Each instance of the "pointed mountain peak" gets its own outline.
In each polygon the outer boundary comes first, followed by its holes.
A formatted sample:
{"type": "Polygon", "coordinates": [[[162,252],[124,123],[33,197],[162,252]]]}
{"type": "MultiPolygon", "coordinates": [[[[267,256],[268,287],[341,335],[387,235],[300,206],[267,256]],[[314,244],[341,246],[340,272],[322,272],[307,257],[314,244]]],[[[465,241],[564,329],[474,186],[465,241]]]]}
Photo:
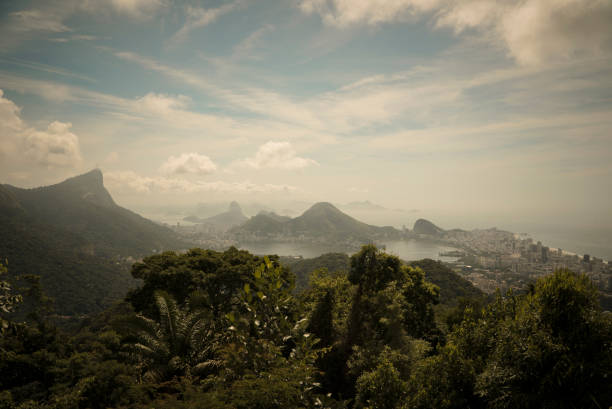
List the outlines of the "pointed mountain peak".
{"type": "Polygon", "coordinates": [[[228,211],[232,213],[242,213],[242,211],[240,206],[237,201],[232,201],[229,206],[229,207],[228,211]]]}
{"type": "Polygon", "coordinates": [[[314,218],[328,217],[334,215],[338,216],[339,215],[350,217],[337,208],[329,202],[318,202],[313,205],[299,217],[314,218]]]}
{"type": "Polygon", "coordinates": [[[340,212],[340,210],[332,204],[328,202],[319,202],[317,203],[316,203],[307,210],[310,211],[333,211],[340,212]]]}
{"type": "Polygon", "coordinates": [[[420,234],[432,235],[436,235],[440,234],[445,231],[428,220],[424,219],[418,219],[415,223],[413,229],[414,232],[420,234]]]}
{"type": "Polygon", "coordinates": [[[78,195],[81,199],[90,201],[102,206],[116,206],[111,196],[104,186],[103,181],[103,175],[100,169],[96,168],[84,174],[70,178],[56,185],[51,187],[52,188],[63,190],[65,193],[69,193],[74,195],[78,195]]]}
{"type": "Polygon", "coordinates": [[[92,186],[103,187],[103,175],[100,169],[96,168],[86,173],[69,178],[59,184],[69,184],[87,186],[94,187],[92,186]]]}

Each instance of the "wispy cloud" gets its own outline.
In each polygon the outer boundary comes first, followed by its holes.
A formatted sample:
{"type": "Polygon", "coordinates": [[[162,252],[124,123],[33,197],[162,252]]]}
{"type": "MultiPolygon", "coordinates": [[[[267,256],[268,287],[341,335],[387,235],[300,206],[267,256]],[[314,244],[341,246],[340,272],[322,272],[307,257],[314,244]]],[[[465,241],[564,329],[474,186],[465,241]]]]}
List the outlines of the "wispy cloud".
{"type": "Polygon", "coordinates": [[[517,62],[524,65],[537,65],[567,59],[609,55],[612,50],[612,33],[609,22],[612,18],[612,2],[593,0],[586,1],[574,0],[561,1],[547,0],[516,0],[512,1],[480,0],[457,1],[451,0],[400,0],[394,1],[348,0],[305,0],[299,4],[301,9],[306,14],[319,14],[326,24],[342,28],[363,24],[370,25],[398,22],[411,18],[430,18],[436,28],[451,28],[457,35],[469,29],[481,31],[491,39],[502,43],[517,62]]]}
{"type": "Polygon", "coordinates": [[[128,190],[133,192],[142,193],[177,193],[188,194],[209,192],[242,194],[255,193],[283,192],[285,193],[297,191],[296,187],[288,185],[268,184],[259,184],[248,181],[238,182],[216,181],[205,182],[201,181],[193,181],[181,178],[155,177],[142,176],[132,171],[115,171],[105,173],[105,184],[112,189],[128,190]]]}
{"type": "Polygon", "coordinates": [[[547,146],[553,145],[558,147],[568,143],[572,145],[579,145],[586,142],[585,138],[592,140],[596,139],[605,143],[608,139],[607,129],[612,128],[612,109],[607,111],[579,113],[571,114],[563,113],[535,118],[515,117],[505,121],[479,125],[467,125],[447,127],[430,127],[426,129],[405,130],[397,132],[369,137],[367,144],[370,148],[383,149],[394,151],[400,150],[405,153],[418,154],[433,153],[490,152],[501,148],[512,147],[519,149],[526,144],[541,144],[547,146]]]}
{"type": "Polygon", "coordinates": [[[72,31],[69,27],[63,24],[64,15],[37,9],[32,9],[30,10],[24,10],[11,13],[9,16],[13,21],[13,28],[17,31],[21,31],[25,32],[30,31],[54,32],[55,33],[72,31]]]}
{"type": "Polygon", "coordinates": [[[0,62],[2,62],[21,67],[45,72],[55,74],[66,77],[79,79],[90,82],[96,82],[96,80],[88,76],[66,70],[62,68],[49,65],[37,62],[24,60],[17,58],[0,58],[0,62]]]}
{"type": "Polygon", "coordinates": [[[67,43],[73,41],[95,41],[100,39],[99,37],[91,35],[81,34],[72,34],[74,35],[59,37],[54,37],[47,39],[52,42],[63,43],[67,43]]]}
{"type": "Polygon", "coordinates": [[[195,30],[206,26],[214,22],[222,16],[235,10],[244,4],[244,1],[236,1],[224,4],[216,8],[209,8],[207,9],[199,7],[187,6],[186,11],[186,22],[172,37],[170,41],[171,44],[175,44],[186,40],[191,32],[195,30]]]}
{"type": "Polygon", "coordinates": [[[250,34],[233,48],[232,56],[229,58],[234,61],[244,59],[259,59],[259,57],[253,54],[254,50],[258,47],[262,40],[264,36],[274,30],[274,26],[270,24],[267,24],[254,31],[250,34]]]}
{"type": "Polygon", "coordinates": [[[295,125],[281,123],[269,119],[253,118],[235,118],[228,115],[203,113],[187,109],[190,99],[184,96],[149,93],[141,97],[125,98],[90,90],[80,87],[49,81],[37,80],[11,74],[0,72],[0,87],[21,93],[41,96],[50,102],[75,103],[98,108],[98,116],[106,112],[111,120],[136,121],[148,126],[162,126],[168,129],[184,129],[206,134],[210,137],[223,137],[228,146],[232,146],[230,138],[238,138],[242,144],[246,141],[253,143],[262,142],[271,138],[290,138],[310,141],[318,145],[324,143],[335,143],[335,136],[329,132],[311,131],[295,125]]]}
{"type": "Polygon", "coordinates": [[[186,70],[169,66],[131,52],[113,52],[116,56],[122,59],[136,63],[150,70],[159,72],[169,77],[195,87],[215,97],[228,104],[230,108],[236,108],[291,123],[296,123],[313,128],[321,128],[320,124],[315,115],[307,108],[278,93],[263,89],[251,87],[231,89],[218,86],[205,79],[203,75],[198,75],[186,70]]]}

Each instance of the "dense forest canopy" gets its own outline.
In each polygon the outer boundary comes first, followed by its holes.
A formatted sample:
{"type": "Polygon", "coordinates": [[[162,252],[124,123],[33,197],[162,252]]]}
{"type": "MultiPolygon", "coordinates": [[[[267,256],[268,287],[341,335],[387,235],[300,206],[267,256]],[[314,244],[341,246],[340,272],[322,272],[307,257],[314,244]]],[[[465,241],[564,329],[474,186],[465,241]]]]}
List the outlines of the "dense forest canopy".
{"type": "MultiPolygon", "coordinates": [[[[132,266],[132,276],[143,281],[141,286],[131,291],[123,302],[83,321],[75,328],[58,329],[51,320],[51,304],[35,276],[20,291],[1,282],[2,332],[0,340],[0,408],[313,408],[602,408],[612,404],[612,318],[600,309],[596,287],[585,277],[563,269],[536,281],[524,294],[499,293],[490,301],[478,294],[450,293],[427,280],[429,276],[451,280],[437,263],[426,260],[410,265],[370,245],[350,257],[347,269],[330,270],[313,263],[308,285],[297,292],[294,274],[276,257],[260,257],[232,248],[224,252],[194,249],[182,254],[167,252],[148,257],[132,266]],[[14,320],[8,311],[20,307],[27,309],[27,321],[14,320]],[[446,298],[444,310],[439,308],[440,301],[446,298]]],[[[329,255],[330,262],[342,265],[338,255],[329,255]]]]}

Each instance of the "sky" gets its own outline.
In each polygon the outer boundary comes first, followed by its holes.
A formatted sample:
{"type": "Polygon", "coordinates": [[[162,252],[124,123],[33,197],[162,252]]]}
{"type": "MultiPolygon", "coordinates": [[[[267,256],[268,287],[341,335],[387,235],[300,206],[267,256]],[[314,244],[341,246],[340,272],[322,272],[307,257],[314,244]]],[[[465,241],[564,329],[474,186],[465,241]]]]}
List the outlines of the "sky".
{"type": "Polygon", "coordinates": [[[0,2],[0,182],[23,187],[45,186],[98,167],[104,172],[104,183],[119,204],[134,209],[234,200],[259,202],[282,208],[294,203],[370,201],[390,209],[405,209],[407,223],[423,215],[449,228],[538,223],[612,228],[612,0],[238,0],[232,1],[100,0],[0,2]]]}

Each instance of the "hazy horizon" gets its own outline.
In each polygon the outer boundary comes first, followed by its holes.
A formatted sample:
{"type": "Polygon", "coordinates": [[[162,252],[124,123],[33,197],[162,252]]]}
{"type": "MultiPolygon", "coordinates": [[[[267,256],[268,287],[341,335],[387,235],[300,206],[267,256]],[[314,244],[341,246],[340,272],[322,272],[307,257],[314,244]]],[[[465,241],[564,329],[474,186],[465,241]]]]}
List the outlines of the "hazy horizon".
{"type": "Polygon", "coordinates": [[[366,200],[389,209],[390,214],[366,215],[365,222],[411,227],[417,218],[426,218],[445,228],[498,228],[559,238],[559,244],[573,230],[611,257],[612,213],[612,3],[599,1],[420,1],[304,0],[299,2],[247,1],[174,2],[169,0],[33,1],[0,4],[0,183],[29,187],[52,184],[97,167],[103,170],[107,188],[120,205],[138,211],[156,208],[188,208],[200,203],[260,203],[280,212],[324,200],[339,205],[366,200]]]}

